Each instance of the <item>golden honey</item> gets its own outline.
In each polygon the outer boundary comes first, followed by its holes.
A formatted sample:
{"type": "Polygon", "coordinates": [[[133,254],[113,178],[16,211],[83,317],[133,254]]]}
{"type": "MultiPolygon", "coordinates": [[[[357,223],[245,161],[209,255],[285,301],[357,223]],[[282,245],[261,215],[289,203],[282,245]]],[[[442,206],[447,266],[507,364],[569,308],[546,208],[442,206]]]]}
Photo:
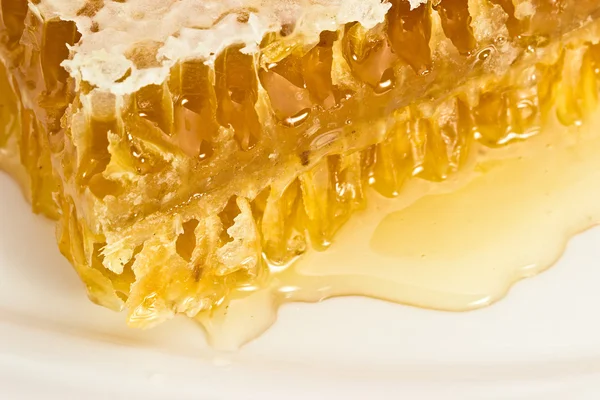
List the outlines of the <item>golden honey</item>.
{"type": "MultiPolygon", "coordinates": [[[[60,1],[0,0],[0,119],[0,166],[21,181],[34,210],[57,220],[58,245],[85,283],[91,300],[116,310],[127,310],[130,325],[146,328],[180,313],[199,320],[212,333],[223,312],[247,298],[261,298],[272,316],[273,305],[288,300],[312,301],[336,295],[360,294],[434,308],[466,310],[499,298],[501,290],[470,286],[467,297],[444,301],[426,281],[455,282],[467,267],[452,260],[443,238],[448,237],[450,248],[476,250],[488,244],[476,241],[481,225],[470,226],[472,245],[453,242],[460,220],[495,214],[490,206],[479,214],[460,214],[465,201],[492,202],[505,187],[520,191],[525,182],[512,175],[540,176],[538,160],[549,160],[546,144],[564,158],[565,184],[594,166],[591,160],[570,167],[568,153],[579,145],[566,139],[590,124],[597,106],[600,63],[600,37],[597,1],[503,0],[446,0],[427,2],[396,0],[370,3],[385,15],[367,26],[355,19],[311,35],[304,31],[301,18],[267,31],[253,44],[233,42],[205,57],[173,58],[171,45],[190,35],[228,34],[221,25],[230,20],[240,32],[256,25],[261,13],[252,7],[227,10],[204,26],[179,26],[162,42],[150,33],[134,41],[124,32],[122,52],[103,46],[86,50],[107,28],[106,14],[134,9],[139,2],[77,2],[64,9],[65,17],[53,9],[60,1]],[[428,223],[446,203],[452,215],[429,234],[428,223]],[[517,154],[533,154],[531,163],[513,160],[517,154]],[[400,246],[389,240],[400,235],[412,238],[400,246]],[[418,293],[407,283],[412,279],[425,288],[418,293]],[[348,266],[340,252],[361,262],[348,266]],[[309,275],[329,282],[318,288],[309,275]],[[425,195],[450,192],[434,199],[425,195]],[[348,276],[366,276],[364,283],[348,276]],[[366,256],[372,267],[365,271],[366,256]]],[[[490,233],[518,228],[508,219],[489,228],[490,233]]],[[[165,16],[175,12],[176,5],[164,5],[165,16]]],[[[498,277],[498,288],[515,279],[498,277]]],[[[595,138],[580,138],[594,150],[595,138]]],[[[530,202],[540,202],[539,194],[529,193],[530,202]]],[[[139,9],[133,20],[144,23],[139,9]]]]}

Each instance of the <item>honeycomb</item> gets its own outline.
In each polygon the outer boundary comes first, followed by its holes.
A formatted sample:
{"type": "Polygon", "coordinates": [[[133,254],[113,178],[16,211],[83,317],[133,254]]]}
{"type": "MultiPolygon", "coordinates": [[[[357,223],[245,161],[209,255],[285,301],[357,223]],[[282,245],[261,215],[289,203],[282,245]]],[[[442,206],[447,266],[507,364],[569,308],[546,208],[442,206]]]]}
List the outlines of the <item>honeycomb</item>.
{"type": "Polygon", "coordinates": [[[107,16],[130,15],[129,22],[143,24],[146,13],[135,9],[135,0],[95,0],[66,2],[61,12],[57,0],[0,0],[0,166],[19,180],[35,211],[57,220],[57,243],[86,285],[90,300],[115,310],[127,310],[128,322],[135,327],[150,327],[180,313],[193,318],[226,304],[233,291],[252,290],[270,279],[272,267],[288,265],[310,248],[324,251],[335,239],[336,231],[357,211],[366,207],[371,190],[389,198],[399,195],[407,179],[446,180],[479,151],[510,144],[538,134],[545,121],[555,114],[564,125],[580,125],[597,103],[600,72],[600,2],[593,0],[400,0],[350,1],[347,9],[339,2],[290,1],[261,20],[261,1],[246,1],[247,7],[226,9],[229,2],[216,2],[220,13],[200,26],[169,17],[186,4],[207,4],[214,0],[152,1],[166,22],[135,36],[116,22],[111,28],[107,16]],[[204,38],[196,50],[185,49],[184,38],[204,38]],[[297,8],[308,14],[300,19],[297,8]]]}

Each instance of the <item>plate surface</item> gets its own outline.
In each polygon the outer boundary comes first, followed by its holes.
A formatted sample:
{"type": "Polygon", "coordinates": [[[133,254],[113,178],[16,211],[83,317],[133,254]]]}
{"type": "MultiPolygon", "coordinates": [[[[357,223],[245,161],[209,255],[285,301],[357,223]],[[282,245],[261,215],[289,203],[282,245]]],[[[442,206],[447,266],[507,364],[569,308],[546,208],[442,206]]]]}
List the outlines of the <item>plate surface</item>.
{"type": "Polygon", "coordinates": [[[433,399],[600,399],[600,322],[597,315],[600,304],[600,229],[593,229],[573,239],[561,261],[543,275],[517,283],[505,299],[486,309],[465,313],[449,313],[424,310],[362,298],[333,299],[319,304],[291,304],[281,308],[278,321],[268,332],[236,353],[220,353],[208,348],[198,327],[183,318],[145,332],[127,329],[123,316],[90,304],[76,275],[56,249],[52,223],[31,214],[15,184],[5,175],[0,173],[0,398],[13,399],[226,399],[384,398],[433,399]]]}

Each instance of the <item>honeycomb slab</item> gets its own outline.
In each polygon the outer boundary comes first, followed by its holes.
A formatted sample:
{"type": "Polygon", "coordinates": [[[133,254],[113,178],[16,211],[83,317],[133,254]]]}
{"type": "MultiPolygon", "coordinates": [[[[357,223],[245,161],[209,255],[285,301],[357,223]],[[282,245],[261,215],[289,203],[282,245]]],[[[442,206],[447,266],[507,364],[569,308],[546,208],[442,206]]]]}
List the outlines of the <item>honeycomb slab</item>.
{"type": "Polygon", "coordinates": [[[591,0],[354,0],[228,1],[206,0],[75,0],[0,0],[0,166],[19,180],[35,211],[57,220],[58,245],[82,279],[92,300],[114,310],[127,310],[130,325],[149,327],[180,313],[199,319],[228,304],[231,291],[251,291],[269,280],[273,270],[287,266],[310,248],[323,251],[334,241],[336,232],[354,213],[369,206],[368,196],[400,197],[408,179],[443,181],[462,169],[478,153],[504,147],[538,134],[547,119],[556,116],[563,125],[581,125],[597,104],[600,57],[599,2],[591,0]]]}

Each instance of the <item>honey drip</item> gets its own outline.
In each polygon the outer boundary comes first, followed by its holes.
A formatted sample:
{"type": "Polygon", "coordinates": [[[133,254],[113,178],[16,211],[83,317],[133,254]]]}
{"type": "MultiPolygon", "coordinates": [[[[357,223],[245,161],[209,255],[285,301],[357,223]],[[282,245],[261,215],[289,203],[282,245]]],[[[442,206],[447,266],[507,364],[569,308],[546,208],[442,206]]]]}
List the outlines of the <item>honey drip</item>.
{"type": "Polygon", "coordinates": [[[358,213],[337,233],[335,241],[326,252],[310,251],[291,267],[275,269],[269,281],[263,287],[247,287],[239,291],[228,305],[198,317],[214,346],[227,349],[235,348],[260,334],[275,321],[277,307],[288,302],[317,302],[331,297],[361,295],[426,308],[448,311],[467,311],[487,306],[502,298],[517,280],[538,274],[553,264],[561,255],[570,237],[600,222],[600,133],[596,130],[600,120],[600,113],[596,112],[587,125],[567,128],[556,123],[528,141],[489,151],[477,162],[470,160],[464,171],[441,183],[433,183],[423,180],[411,180],[398,198],[391,199],[369,192],[370,208],[358,213]]]}

